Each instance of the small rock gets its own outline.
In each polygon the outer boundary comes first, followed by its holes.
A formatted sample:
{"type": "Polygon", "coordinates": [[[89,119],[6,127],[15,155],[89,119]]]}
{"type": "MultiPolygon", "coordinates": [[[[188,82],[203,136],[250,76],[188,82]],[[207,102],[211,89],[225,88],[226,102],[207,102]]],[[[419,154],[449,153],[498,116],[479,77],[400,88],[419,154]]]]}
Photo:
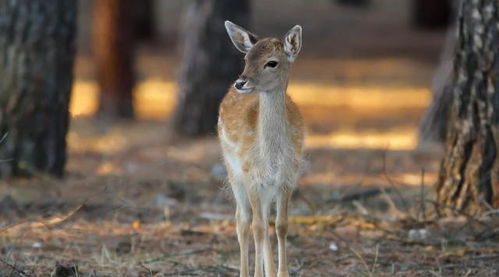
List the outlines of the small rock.
{"type": "Polygon", "coordinates": [[[338,247],[336,243],[333,242],[329,244],[329,249],[333,251],[338,251],[338,247]]]}
{"type": "Polygon", "coordinates": [[[34,242],[32,245],[33,248],[41,248],[43,246],[41,242],[34,242]]]}
{"type": "Polygon", "coordinates": [[[408,239],[414,241],[422,241],[426,240],[430,236],[430,232],[428,230],[424,229],[411,229],[408,233],[408,239]]]}

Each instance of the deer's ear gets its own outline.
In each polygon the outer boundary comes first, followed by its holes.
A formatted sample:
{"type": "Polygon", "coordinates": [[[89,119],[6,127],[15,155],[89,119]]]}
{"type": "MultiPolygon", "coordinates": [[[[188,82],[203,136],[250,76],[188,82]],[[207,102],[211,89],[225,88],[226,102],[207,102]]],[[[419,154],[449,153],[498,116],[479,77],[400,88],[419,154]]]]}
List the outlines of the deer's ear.
{"type": "Polygon", "coordinates": [[[290,62],[294,62],[294,61],[298,55],[301,49],[302,43],[302,28],[300,25],[296,25],[288,31],[284,38],[284,50],[290,62]]]}
{"type": "Polygon", "coordinates": [[[253,46],[258,40],[257,36],[248,31],[241,27],[227,20],[225,23],[225,27],[230,38],[234,45],[239,51],[243,53],[247,53],[253,46]]]}

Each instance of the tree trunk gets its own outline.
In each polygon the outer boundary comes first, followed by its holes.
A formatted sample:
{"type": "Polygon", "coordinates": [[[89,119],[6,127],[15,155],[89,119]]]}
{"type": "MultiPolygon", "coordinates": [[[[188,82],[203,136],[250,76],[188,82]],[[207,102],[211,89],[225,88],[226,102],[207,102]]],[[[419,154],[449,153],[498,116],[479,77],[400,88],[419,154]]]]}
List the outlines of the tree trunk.
{"type": "Polygon", "coordinates": [[[452,84],[453,97],[446,141],[446,154],[442,161],[437,188],[437,200],[445,206],[457,211],[464,211],[470,213],[480,212],[488,206],[499,207],[499,157],[498,153],[499,139],[499,8],[499,2],[495,0],[487,0],[477,1],[462,1],[458,23],[458,37],[452,84]]]}
{"type": "Polygon", "coordinates": [[[154,9],[154,4],[153,0],[143,0],[135,2],[136,16],[136,24],[135,33],[136,33],[135,37],[137,41],[150,41],[154,39],[156,34],[155,26],[154,9]]]}
{"type": "Polygon", "coordinates": [[[449,24],[451,16],[451,0],[413,0],[413,19],[414,23],[417,27],[431,29],[446,27],[449,24]]]}
{"type": "Polygon", "coordinates": [[[135,23],[134,2],[137,0],[99,0],[94,2],[94,53],[96,58],[97,78],[100,91],[100,95],[97,116],[107,118],[117,118],[128,119],[134,117],[133,103],[134,71],[134,52],[136,27],[135,23]]]}
{"type": "MultiPolygon", "coordinates": [[[[457,29],[455,19],[453,23],[447,30],[446,41],[440,59],[440,63],[435,73],[431,86],[433,97],[432,102],[425,112],[422,119],[420,128],[418,148],[441,149],[446,139],[449,111],[452,100],[452,90],[453,82],[452,77],[453,59],[456,51],[457,29]]],[[[451,17],[456,18],[456,14],[461,0],[452,1],[451,17]]]]}
{"type": "Polygon", "coordinates": [[[62,0],[32,0],[28,1],[0,1],[0,75],[2,79],[0,83],[0,135],[7,134],[0,148],[0,177],[16,175],[26,176],[38,172],[45,172],[58,176],[63,175],[66,158],[66,136],[69,118],[68,107],[73,78],[73,67],[75,52],[75,44],[77,13],[77,2],[62,0]]]}
{"type": "Polygon", "coordinates": [[[440,63],[435,73],[431,88],[433,96],[432,102],[425,112],[422,119],[421,123],[418,143],[418,147],[440,147],[445,141],[447,129],[449,109],[452,99],[452,65],[455,52],[456,42],[456,30],[455,26],[451,26],[448,31],[445,45],[440,59],[440,63]]]}
{"type": "Polygon", "coordinates": [[[175,132],[186,135],[201,135],[214,133],[216,124],[219,105],[230,85],[241,71],[243,58],[241,54],[235,50],[225,30],[224,21],[230,20],[245,27],[249,26],[249,0],[234,1],[230,0],[195,0],[186,15],[182,34],[184,34],[183,51],[179,83],[178,103],[173,120],[175,132]]]}

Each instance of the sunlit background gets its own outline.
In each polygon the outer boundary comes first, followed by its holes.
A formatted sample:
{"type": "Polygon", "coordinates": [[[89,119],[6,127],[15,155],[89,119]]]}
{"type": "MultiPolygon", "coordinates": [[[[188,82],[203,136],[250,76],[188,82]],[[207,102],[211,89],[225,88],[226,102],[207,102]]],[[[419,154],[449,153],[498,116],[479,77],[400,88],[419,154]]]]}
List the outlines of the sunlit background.
{"type": "MultiPolygon", "coordinates": [[[[202,136],[180,136],[171,127],[179,95],[179,78],[183,52],[181,27],[186,10],[195,0],[150,0],[152,7],[147,17],[151,34],[138,42],[134,63],[135,83],[133,94],[135,119],[108,121],[97,116],[100,92],[96,53],[93,43],[94,6],[99,0],[79,0],[78,48],[74,70],[75,76],[70,105],[71,120],[68,135],[68,155],[65,179],[42,178],[0,182],[0,195],[6,194],[32,217],[45,216],[46,211],[68,214],[55,228],[32,228],[15,220],[0,244],[12,245],[25,263],[35,265],[46,262],[51,269],[56,261],[77,257],[84,273],[94,269],[105,276],[154,276],[149,272],[139,275],[143,267],[165,272],[183,266],[207,270],[187,272],[203,276],[214,265],[223,264],[220,276],[236,276],[238,261],[233,212],[235,208],[226,181],[226,173],[215,132],[202,136]]],[[[357,247],[362,255],[373,259],[379,238],[386,239],[384,231],[402,227],[375,224],[393,223],[395,219],[417,218],[420,227],[420,200],[432,194],[440,159],[440,150],[418,148],[419,128],[422,116],[432,99],[431,89],[446,37],[446,27],[422,28],[416,24],[414,3],[429,1],[403,0],[251,0],[251,25],[245,27],[262,37],[271,36],[282,37],[288,29],[297,24],[303,25],[303,49],[292,68],[288,93],[298,105],[306,123],[305,162],[290,211],[290,267],[297,272],[303,269],[303,276],[321,276],[319,270],[330,269],[345,260],[345,277],[361,264],[350,250],[357,247]],[[324,263],[319,265],[318,260],[334,261],[334,265],[324,263]]],[[[404,253],[403,259],[394,251],[385,249],[385,272],[398,258],[408,262],[407,271],[418,271],[415,254],[427,255],[426,262],[437,269],[441,257],[449,255],[439,241],[419,251],[413,251],[414,244],[406,242],[404,232],[397,245],[404,253]]],[[[184,276],[172,272],[169,276],[184,276]]]]}
{"type": "MultiPolygon", "coordinates": [[[[327,0],[305,1],[298,0],[286,1],[271,1],[255,0],[252,6],[252,24],[249,28],[258,34],[281,36],[290,26],[300,23],[304,29],[304,47],[300,57],[294,66],[288,92],[300,107],[307,124],[308,135],[306,141],[307,147],[372,148],[376,149],[411,150],[417,145],[418,126],[421,115],[431,98],[429,89],[444,38],[444,30],[430,31],[415,29],[411,11],[413,3],[409,1],[373,0],[367,7],[341,6],[327,0]],[[278,8],[279,16],[273,16],[278,8]]],[[[154,39],[141,44],[136,64],[138,79],[135,88],[134,105],[138,119],[168,121],[175,106],[178,91],[176,82],[180,51],[178,42],[181,17],[187,6],[185,1],[154,1],[153,19],[155,34],[154,39]]],[[[71,104],[72,118],[88,117],[93,115],[97,107],[98,88],[96,83],[90,41],[90,24],[84,24],[91,22],[90,5],[87,1],[81,1],[80,48],[76,70],[76,77],[71,104]]]]}

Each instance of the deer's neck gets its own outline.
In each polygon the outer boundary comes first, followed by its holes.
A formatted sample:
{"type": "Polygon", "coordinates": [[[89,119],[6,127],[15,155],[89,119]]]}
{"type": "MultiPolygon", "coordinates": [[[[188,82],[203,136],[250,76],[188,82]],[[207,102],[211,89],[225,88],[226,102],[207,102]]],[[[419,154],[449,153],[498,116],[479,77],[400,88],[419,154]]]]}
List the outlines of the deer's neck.
{"type": "Polygon", "coordinates": [[[280,86],[273,91],[264,92],[260,93],[259,100],[258,134],[258,142],[260,150],[263,155],[272,155],[281,151],[289,140],[288,135],[288,122],[286,110],[286,97],[287,81],[286,83],[280,86]]]}

